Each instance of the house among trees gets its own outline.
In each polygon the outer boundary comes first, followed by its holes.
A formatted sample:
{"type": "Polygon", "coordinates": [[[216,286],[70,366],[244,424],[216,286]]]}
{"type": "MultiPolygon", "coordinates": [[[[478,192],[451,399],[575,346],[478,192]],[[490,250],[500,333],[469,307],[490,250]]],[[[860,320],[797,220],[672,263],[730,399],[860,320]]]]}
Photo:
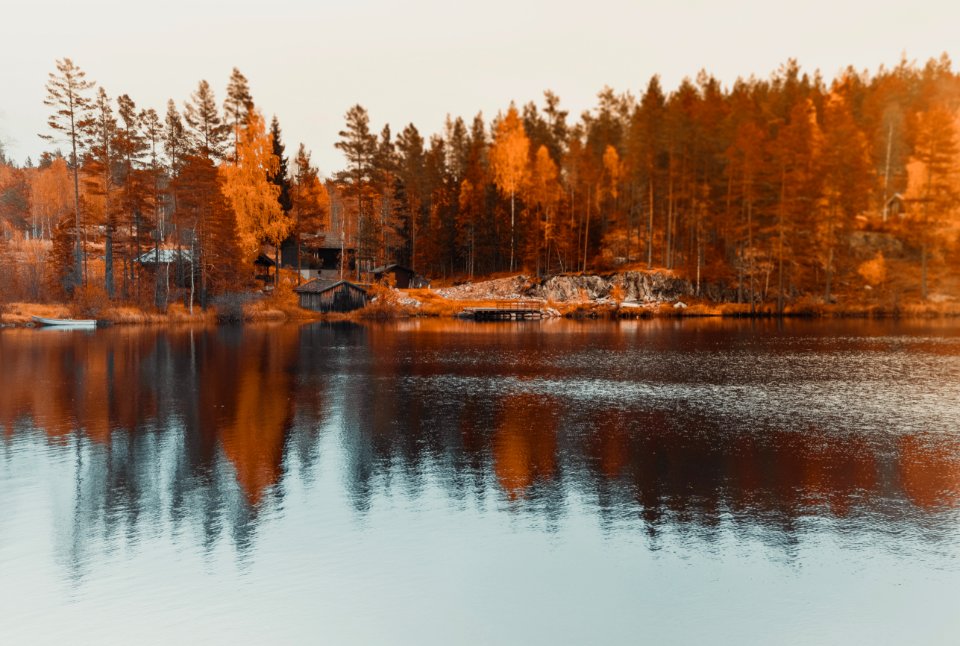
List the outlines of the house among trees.
{"type": "Polygon", "coordinates": [[[384,281],[392,286],[400,289],[429,287],[430,281],[418,274],[414,270],[399,264],[390,264],[385,266],[374,268],[372,273],[376,281],[384,281]]]}
{"type": "Polygon", "coordinates": [[[319,279],[314,279],[294,289],[298,295],[300,307],[320,312],[348,312],[364,307],[367,302],[367,291],[359,285],[344,280],[334,281],[319,279]]]}
{"type": "MultiPolygon", "coordinates": [[[[343,241],[338,234],[326,232],[313,235],[305,235],[301,237],[300,246],[299,271],[305,279],[340,275],[341,256],[345,256],[343,269],[346,276],[355,271],[355,247],[352,242],[343,241]]],[[[291,237],[281,244],[281,266],[295,270],[298,268],[297,257],[297,240],[291,237]]]]}
{"type": "Polygon", "coordinates": [[[254,261],[255,273],[255,279],[262,281],[266,284],[272,284],[273,280],[273,277],[270,272],[271,268],[277,267],[273,259],[269,258],[265,253],[261,252],[254,261]]]}
{"type": "Polygon", "coordinates": [[[884,221],[888,217],[896,215],[897,216],[904,216],[906,211],[906,198],[900,193],[895,193],[885,202],[883,216],[884,214],[884,221]]]}
{"type": "Polygon", "coordinates": [[[145,252],[136,258],[135,262],[145,269],[150,275],[159,272],[164,272],[171,278],[175,286],[182,287],[189,285],[189,274],[192,263],[192,253],[190,249],[183,249],[160,247],[145,252]]]}
{"type": "Polygon", "coordinates": [[[325,193],[327,204],[324,217],[314,222],[312,228],[306,228],[284,240],[281,245],[281,266],[299,271],[303,278],[326,278],[330,279],[355,275],[356,269],[357,244],[353,232],[353,226],[335,186],[330,184],[325,193]]]}

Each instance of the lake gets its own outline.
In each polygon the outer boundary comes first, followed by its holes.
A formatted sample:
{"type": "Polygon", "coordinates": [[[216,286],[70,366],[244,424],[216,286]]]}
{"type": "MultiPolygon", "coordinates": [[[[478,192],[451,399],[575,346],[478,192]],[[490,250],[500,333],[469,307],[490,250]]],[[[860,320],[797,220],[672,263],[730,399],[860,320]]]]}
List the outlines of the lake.
{"type": "Polygon", "coordinates": [[[714,643],[721,644],[957,644],[960,638],[960,321],[759,321],[706,319],[612,323],[564,321],[485,323],[425,320],[386,324],[185,329],[0,330],[0,644],[296,644],[319,643],[462,644],[714,643]]]}

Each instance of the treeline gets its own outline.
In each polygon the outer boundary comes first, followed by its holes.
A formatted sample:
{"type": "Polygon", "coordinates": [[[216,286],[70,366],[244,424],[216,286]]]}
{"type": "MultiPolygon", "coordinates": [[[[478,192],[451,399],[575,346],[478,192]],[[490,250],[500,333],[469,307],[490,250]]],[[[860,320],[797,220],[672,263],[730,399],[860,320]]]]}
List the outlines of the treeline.
{"type": "Polygon", "coordinates": [[[106,298],[153,302],[164,309],[174,288],[186,303],[205,305],[209,295],[244,290],[253,284],[253,264],[264,243],[278,244],[302,231],[321,230],[330,200],[305,147],[301,145],[290,169],[276,116],[268,128],[251,95],[247,79],[235,68],[230,78],[222,111],[209,84],[203,80],[181,109],[170,99],[162,117],[153,108],[139,109],[126,93],[112,100],[103,88],[97,88],[70,59],[62,59],[48,81],[46,104],[50,109],[49,132],[40,135],[62,147],[19,169],[5,163],[0,167],[3,230],[7,241],[7,260],[17,255],[20,266],[29,268],[18,295],[37,299],[45,290],[57,296],[75,296],[78,289],[102,291],[106,298]]]}
{"type": "Polygon", "coordinates": [[[729,90],[704,72],[667,94],[655,75],[639,97],[603,89],[596,107],[573,121],[552,92],[545,92],[543,105],[512,106],[487,125],[479,114],[470,122],[449,117],[443,132],[426,140],[411,123],[394,138],[388,126],[375,136],[362,106],[351,108],[339,144],[349,163],[338,184],[351,195],[360,225],[359,256],[374,262],[392,258],[431,275],[460,276],[519,270],[541,273],[606,270],[626,266],[670,268],[692,279],[699,291],[706,280],[725,287],[728,297],[743,302],[785,302],[806,295],[830,301],[838,287],[881,287],[899,281],[897,288],[927,296],[931,279],[949,279],[952,254],[956,254],[957,163],[956,126],[960,97],[960,80],[945,57],[921,67],[905,62],[872,75],[848,69],[828,86],[819,75],[808,76],[792,60],[767,79],[738,80],[729,90]]]}
{"type": "MultiPolygon", "coordinates": [[[[55,281],[69,291],[89,276],[87,247],[102,245],[104,290],[127,295],[140,289],[136,259],[148,244],[188,250],[197,260],[193,288],[202,295],[249,285],[261,244],[323,239],[322,230],[343,238],[344,260],[361,275],[376,265],[398,261],[430,276],[470,277],[514,270],[541,274],[635,267],[666,268],[739,302],[784,305],[802,298],[831,299],[870,288],[923,297],[956,289],[958,176],[957,117],[960,106],[960,79],[945,56],[919,67],[906,61],[873,74],[847,69],[829,84],[790,61],[766,79],[740,79],[727,89],[704,71],[667,93],[655,75],[639,95],[601,90],[596,107],[573,119],[549,90],[542,105],[511,106],[490,121],[448,117],[443,132],[426,137],[411,123],[395,135],[389,126],[374,130],[365,108],[351,107],[336,145],[346,158],[346,168],[322,183],[303,146],[289,170],[276,118],[267,130],[241,73],[233,70],[222,112],[205,81],[179,111],[171,100],[163,118],[151,110],[138,110],[125,94],[112,103],[102,89],[96,92],[70,60],[60,61],[48,85],[51,132],[68,152],[44,156],[37,167],[0,166],[0,211],[7,238],[52,238],[55,281]]],[[[157,303],[163,302],[162,281],[155,277],[157,303]]]]}

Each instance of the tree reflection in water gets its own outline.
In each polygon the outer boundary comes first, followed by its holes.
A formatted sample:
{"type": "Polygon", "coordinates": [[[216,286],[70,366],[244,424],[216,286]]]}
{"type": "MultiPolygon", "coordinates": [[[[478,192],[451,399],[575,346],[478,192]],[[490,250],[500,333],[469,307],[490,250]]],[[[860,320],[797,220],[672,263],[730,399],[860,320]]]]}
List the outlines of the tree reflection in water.
{"type": "Polygon", "coordinates": [[[118,328],[94,333],[5,331],[0,336],[0,422],[8,464],[39,441],[62,456],[75,475],[70,512],[57,519],[56,540],[63,563],[78,578],[88,566],[90,545],[134,546],[143,534],[195,535],[207,551],[229,536],[241,557],[252,548],[261,514],[282,511],[285,479],[291,473],[309,485],[315,473],[325,432],[336,432],[343,454],[341,479],[357,514],[369,514],[374,497],[397,494],[416,500],[428,486],[439,487],[454,504],[497,505],[504,513],[526,514],[547,530],[561,523],[569,500],[585,501],[606,532],[637,531],[655,547],[662,531],[710,542],[721,526],[791,549],[810,520],[892,535],[906,527],[933,529],[955,522],[960,500],[960,443],[949,434],[959,420],[956,405],[960,343],[922,338],[909,348],[870,329],[860,337],[707,326],[679,329],[673,323],[634,327],[502,328],[448,323],[374,326],[324,325],[149,331],[118,328]],[[920,391],[942,401],[926,418],[870,425],[899,397],[913,398],[920,391]],[[791,418],[767,413],[803,406],[793,399],[826,378],[832,403],[791,418]],[[768,408],[739,407],[722,393],[733,384],[752,397],[763,395],[768,408]],[[909,384],[882,374],[890,355],[920,382],[909,384]]]}

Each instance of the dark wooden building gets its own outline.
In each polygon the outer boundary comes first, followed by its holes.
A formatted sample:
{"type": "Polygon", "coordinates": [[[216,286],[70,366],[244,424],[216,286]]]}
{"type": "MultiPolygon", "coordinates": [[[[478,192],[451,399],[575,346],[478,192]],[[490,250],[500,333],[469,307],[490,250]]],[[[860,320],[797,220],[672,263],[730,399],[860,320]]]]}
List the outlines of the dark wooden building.
{"type": "Polygon", "coordinates": [[[253,264],[255,269],[255,279],[262,281],[266,284],[271,284],[274,279],[271,273],[271,268],[276,268],[276,263],[264,253],[262,251],[255,260],[253,264]]]}
{"type": "Polygon", "coordinates": [[[156,272],[161,272],[161,276],[178,287],[189,287],[191,269],[193,265],[191,249],[161,248],[149,249],[134,260],[139,264],[152,276],[156,276],[156,272]]]}
{"type": "Polygon", "coordinates": [[[429,286],[429,281],[410,268],[397,264],[391,264],[371,270],[375,280],[380,281],[388,279],[391,285],[399,289],[416,288],[420,288],[429,286]]]}
{"type": "Polygon", "coordinates": [[[294,289],[298,293],[300,307],[321,312],[349,312],[364,307],[367,302],[367,291],[358,285],[343,280],[333,281],[314,279],[294,289]]]}

